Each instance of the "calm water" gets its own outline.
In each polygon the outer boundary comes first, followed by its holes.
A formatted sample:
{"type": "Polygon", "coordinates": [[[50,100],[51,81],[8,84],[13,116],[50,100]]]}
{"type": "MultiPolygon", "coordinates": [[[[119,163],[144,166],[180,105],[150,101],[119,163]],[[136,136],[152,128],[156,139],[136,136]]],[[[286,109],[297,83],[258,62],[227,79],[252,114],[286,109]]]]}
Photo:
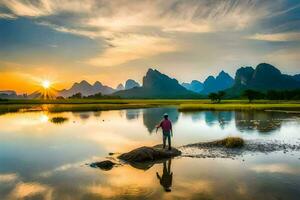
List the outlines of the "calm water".
{"type": "Polygon", "coordinates": [[[41,112],[19,113],[0,115],[0,199],[43,199],[47,200],[78,199],[183,199],[300,199],[300,152],[277,153],[248,155],[234,160],[230,159],[222,159],[178,158],[155,165],[147,170],[137,169],[127,165],[116,167],[109,171],[104,171],[90,167],[85,164],[105,159],[109,152],[124,152],[143,145],[154,145],[161,142],[161,135],[154,130],[163,113],[168,112],[174,124],[174,145],[178,146],[193,143],[219,139],[229,135],[239,135],[246,139],[277,140],[298,144],[300,143],[300,115],[268,112],[212,112],[178,113],[176,109],[168,108],[147,109],[95,112],[50,114],[41,112]],[[68,117],[68,121],[59,124],[52,123],[50,119],[58,116],[68,117]],[[169,187],[170,192],[165,192],[164,187],[169,187]],[[161,182],[158,177],[163,177],[161,182]]]}

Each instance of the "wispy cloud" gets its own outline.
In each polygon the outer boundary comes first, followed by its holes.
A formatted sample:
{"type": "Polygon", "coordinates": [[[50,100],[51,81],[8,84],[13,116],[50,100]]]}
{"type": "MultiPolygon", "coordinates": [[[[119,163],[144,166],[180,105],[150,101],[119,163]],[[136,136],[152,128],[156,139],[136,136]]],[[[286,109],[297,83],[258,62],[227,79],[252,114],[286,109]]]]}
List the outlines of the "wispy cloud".
{"type": "Polygon", "coordinates": [[[48,3],[48,1],[43,0],[36,2],[32,1],[28,1],[10,0],[3,0],[2,4],[3,4],[9,9],[16,15],[20,16],[24,16],[35,17],[47,15],[51,14],[51,9],[48,3]]]}
{"type": "Polygon", "coordinates": [[[253,15],[256,4],[251,1],[244,1],[244,3],[237,4],[230,1],[222,1],[218,2],[213,5],[210,1],[163,1],[159,0],[155,1],[106,1],[108,0],[96,1],[90,0],[83,3],[80,1],[51,1],[47,0],[33,1],[13,1],[4,0],[3,4],[12,11],[17,16],[40,17],[49,16],[63,12],[69,12],[78,14],[77,18],[72,22],[76,26],[70,27],[67,23],[63,26],[47,22],[47,18],[40,24],[49,26],[58,31],[84,36],[91,38],[111,38],[107,41],[108,47],[95,58],[90,59],[88,63],[99,66],[108,66],[121,64],[133,60],[150,57],[161,53],[172,52],[177,50],[175,42],[160,36],[161,32],[185,32],[198,33],[220,31],[228,29],[239,30],[250,24],[263,13],[253,15]]]}
{"type": "MultiPolygon", "coordinates": [[[[246,0],[242,1],[228,0],[218,0],[214,1],[206,0],[197,1],[193,0],[172,0],[168,1],[162,0],[118,0],[114,1],[108,0],[88,0],[84,1],[76,0],[71,1],[51,0],[0,0],[0,7],[2,5],[11,11],[11,16],[19,16],[32,18],[39,24],[48,26],[57,31],[87,37],[96,40],[105,41],[108,45],[95,57],[88,60],[87,63],[97,66],[110,66],[117,65],[138,59],[151,57],[159,54],[177,51],[181,49],[177,38],[172,36],[189,33],[197,34],[217,32],[233,32],[244,31],[256,25],[257,22],[272,15],[275,7],[278,14],[288,12],[299,7],[298,5],[291,8],[280,10],[280,0],[270,2],[255,0],[246,0]],[[52,18],[59,17],[59,22],[52,18]],[[73,17],[67,18],[63,16],[71,16],[73,17]]],[[[273,41],[290,41],[299,40],[299,33],[285,33],[267,34],[257,34],[246,37],[249,39],[273,41]]]]}
{"type": "Polygon", "coordinates": [[[249,39],[257,40],[270,41],[276,42],[285,41],[299,41],[300,39],[300,32],[290,32],[286,33],[282,33],[266,34],[257,34],[250,36],[246,37],[249,39]]]}
{"type": "Polygon", "coordinates": [[[130,61],[138,59],[156,55],[162,53],[177,51],[178,48],[171,39],[169,39],[157,36],[151,36],[130,34],[130,35],[119,37],[114,38],[109,42],[111,47],[106,49],[105,51],[95,58],[90,59],[88,62],[89,63],[96,66],[105,66],[118,65],[130,61]]]}
{"type": "Polygon", "coordinates": [[[6,13],[0,13],[0,20],[1,18],[8,19],[16,19],[17,17],[15,15],[6,13]]]}

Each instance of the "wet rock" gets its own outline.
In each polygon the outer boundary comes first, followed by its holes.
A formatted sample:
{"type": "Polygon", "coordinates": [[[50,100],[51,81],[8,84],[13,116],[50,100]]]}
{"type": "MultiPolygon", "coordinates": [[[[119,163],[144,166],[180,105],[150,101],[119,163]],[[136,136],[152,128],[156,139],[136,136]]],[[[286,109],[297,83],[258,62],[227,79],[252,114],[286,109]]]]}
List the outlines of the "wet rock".
{"type": "Polygon", "coordinates": [[[165,149],[162,148],[162,145],[157,145],[153,147],[146,147],[146,146],[135,149],[127,153],[121,154],[118,158],[124,161],[131,163],[147,162],[152,161],[158,161],[163,159],[175,157],[181,155],[181,151],[175,148],[171,148],[171,150],[165,149]]]}
{"type": "Polygon", "coordinates": [[[90,164],[90,166],[95,168],[99,168],[103,170],[107,171],[112,169],[114,165],[115,165],[117,164],[109,160],[104,160],[106,161],[97,162],[90,164]]]}

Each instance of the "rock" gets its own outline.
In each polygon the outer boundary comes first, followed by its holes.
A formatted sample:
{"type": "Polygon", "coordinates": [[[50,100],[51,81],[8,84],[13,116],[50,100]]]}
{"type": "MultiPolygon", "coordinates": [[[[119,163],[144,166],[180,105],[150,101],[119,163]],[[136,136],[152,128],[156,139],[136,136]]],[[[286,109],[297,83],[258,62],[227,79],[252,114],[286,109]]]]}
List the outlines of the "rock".
{"type": "Polygon", "coordinates": [[[127,153],[121,154],[118,158],[122,160],[130,163],[149,162],[153,162],[158,161],[164,159],[175,157],[181,155],[181,151],[175,148],[171,148],[171,150],[165,149],[162,148],[162,145],[157,145],[153,147],[148,147],[144,146],[133,150],[127,153]]]}
{"type": "Polygon", "coordinates": [[[99,168],[106,171],[111,170],[116,163],[113,162],[109,160],[104,160],[106,161],[97,162],[90,164],[90,166],[95,168],[99,168]]]}

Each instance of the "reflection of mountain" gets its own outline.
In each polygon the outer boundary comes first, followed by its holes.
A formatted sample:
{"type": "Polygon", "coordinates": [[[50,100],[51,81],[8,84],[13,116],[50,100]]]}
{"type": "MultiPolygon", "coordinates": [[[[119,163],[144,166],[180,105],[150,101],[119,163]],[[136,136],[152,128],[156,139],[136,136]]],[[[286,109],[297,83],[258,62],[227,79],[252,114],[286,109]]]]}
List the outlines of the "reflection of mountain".
{"type": "Polygon", "coordinates": [[[201,121],[203,118],[204,112],[190,112],[192,113],[188,113],[189,116],[190,114],[193,122],[201,121]]]}
{"type": "Polygon", "coordinates": [[[80,118],[80,120],[84,121],[90,118],[92,113],[90,112],[72,112],[73,116],[77,118],[80,118]]]}
{"type": "Polygon", "coordinates": [[[237,129],[241,131],[251,131],[256,130],[262,133],[268,133],[276,130],[280,128],[283,120],[291,118],[294,115],[290,113],[272,112],[259,111],[253,112],[247,111],[241,112],[225,111],[221,112],[215,111],[206,111],[204,112],[196,112],[190,114],[193,121],[198,121],[204,118],[205,122],[208,126],[212,126],[217,124],[223,129],[227,125],[234,119],[237,129]]]}
{"type": "Polygon", "coordinates": [[[101,111],[95,111],[94,113],[93,111],[94,117],[100,117],[101,115],[101,111]]]}
{"type": "Polygon", "coordinates": [[[127,109],[129,110],[126,110],[126,118],[127,120],[131,120],[138,119],[140,114],[140,110],[131,109],[127,109]]]}
{"type": "Polygon", "coordinates": [[[276,130],[280,128],[283,119],[289,117],[286,113],[263,112],[235,112],[235,119],[236,127],[241,131],[247,131],[252,130],[250,131],[256,130],[262,133],[268,133],[276,130]]]}
{"type": "Polygon", "coordinates": [[[223,128],[228,124],[229,124],[233,117],[233,112],[228,111],[220,112],[206,111],[208,112],[204,112],[205,118],[205,120],[206,124],[210,126],[218,122],[221,128],[223,128]]]}
{"type": "Polygon", "coordinates": [[[168,112],[169,118],[173,124],[173,125],[178,121],[178,117],[179,113],[178,113],[177,109],[171,108],[153,108],[149,109],[144,109],[143,112],[143,122],[144,124],[147,128],[150,134],[154,130],[156,125],[163,119],[163,114],[168,112]]]}

